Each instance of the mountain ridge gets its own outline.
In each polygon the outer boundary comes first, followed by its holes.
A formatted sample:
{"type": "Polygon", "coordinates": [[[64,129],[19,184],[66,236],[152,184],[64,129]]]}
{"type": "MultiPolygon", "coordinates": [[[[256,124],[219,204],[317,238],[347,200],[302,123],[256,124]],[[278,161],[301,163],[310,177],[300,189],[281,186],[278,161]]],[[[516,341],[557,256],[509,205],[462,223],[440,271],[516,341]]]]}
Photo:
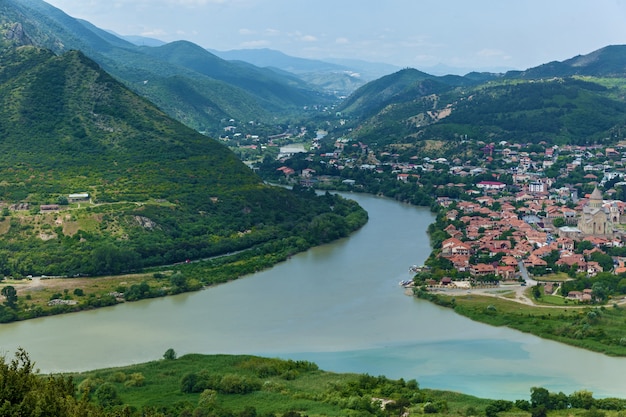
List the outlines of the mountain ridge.
{"type": "Polygon", "coordinates": [[[268,186],[226,147],[171,118],[146,99],[128,89],[79,50],[59,54],[34,46],[7,47],[5,43],[0,45],[0,170],[4,174],[0,186],[0,274],[15,276],[37,275],[114,274],[158,265],[208,257],[227,252],[272,245],[268,253],[302,250],[326,239],[334,239],[354,229],[331,208],[342,202],[319,198],[315,194],[268,186]],[[68,195],[85,192],[89,200],[73,205],[68,203],[68,195]]]}
{"type": "MultiPolygon", "coordinates": [[[[140,47],[84,21],[72,18],[60,10],[40,0],[5,0],[0,11],[0,20],[5,38],[13,25],[19,24],[23,31],[22,41],[61,53],[73,49],[80,50],[100,64],[103,68],[135,91],[156,103],[167,113],[197,130],[209,131],[214,134],[219,133],[221,119],[253,120],[258,119],[273,120],[272,116],[287,115],[305,105],[328,104],[333,100],[332,96],[322,93],[320,89],[303,83],[294,86],[294,80],[282,80],[271,71],[222,61],[219,65],[226,65],[233,69],[227,82],[162,59],[156,54],[146,54],[147,47],[140,47]],[[145,81],[153,83],[144,89],[145,81]],[[183,93],[189,92],[190,98],[183,93]]],[[[206,62],[208,52],[203,49],[202,54],[206,62]]],[[[176,42],[175,46],[187,46],[176,42]]]]}

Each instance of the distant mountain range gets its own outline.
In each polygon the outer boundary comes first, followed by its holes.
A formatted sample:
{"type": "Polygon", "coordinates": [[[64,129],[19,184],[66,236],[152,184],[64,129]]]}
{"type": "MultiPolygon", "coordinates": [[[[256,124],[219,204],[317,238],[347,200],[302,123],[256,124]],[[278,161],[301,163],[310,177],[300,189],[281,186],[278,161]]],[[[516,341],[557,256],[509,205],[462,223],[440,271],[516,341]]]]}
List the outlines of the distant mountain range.
{"type": "Polygon", "coordinates": [[[626,45],[610,45],[585,55],[581,55],[562,61],[554,61],[523,71],[511,71],[506,74],[508,78],[539,78],[572,76],[613,77],[621,78],[626,77],[626,45]]]}
{"type": "Polygon", "coordinates": [[[0,22],[5,37],[10,37],[14,45],[35,45],[60,53],[71,50],[79,50],[97,62],[108,72],[138,93],[148,98],[173,117],[198,130],[216,131],[223,119],[274,121],[274,117],[292,113],[306,106],[325,105],[336,100],[333,95],[295,76],[287,77],[272,70],[241,62],[226,61],[195,45],[184,41],[158,46],[138,46],[109,32],[100,29],[85,21],[72,18],[61,11],[40,0],[5,0],[0,11],[0,22]]]}
{"type": "Polygon", "coordinates": [[[302,109],[334,105],[340,97],[344,97],[338,110],[354,119],[348,126],[361,125],[359,135],[383,135],[384,139],[402,141],[417,137],[446,137],[457,128],[462,108],[465,115],[458,131],[476,133],[479,124],[481,134],[537,138],[542,135],[520,130],[530,128],[526,123],[510,123],[509,119],[520,121],[525,117],[531,120],[548,118],[551,122],[533,123],[533,129],[543,124],[551,126],[544,136],[556,135],[562,141],[573,135],[572,140],[581,141],[590,136],[590,129],[576,127],[585,117],[567,117],[560,113],[594,114],[594,109],[600,109],[600,116],[593,119],[598,130],[591,137],[606,135],[608,126],[622,121],[609,108],[620,105],[619,86],[595,90],[591,83],[568,83],[553,91],[538,84],[515,88],[511,85],[540,79],[578,77],[624,78],[626,71],[626,53],[623,46],[608,46],[592,53],[560,62],[551,62],[534,68],[497,74],[472,72],[462,75],[433,75],[413,69],[399,70],[393,66],[343,60],[320,61],[291,57],[280,52],[267,49],[224,51],[209,51],[185,40],[166,44],[154,39],[138,37],[121,37],[98,28],[88,22],[72,18],[41,0],[5,0],[0,13],[1,32],[14,44],[37,45],[59,53],[73,49],[80,50],[137,93],[147,98],[171,116],[195,129],[218,134],[229,119],[274,123],[279,118],[303,114],[302,109]],[[509,100],[504,107],[509,114],[496,117],[470,110],[469,96],[481,99],[482,108],[494,110],[487,102],[509,100]],[[535,96],[549,92],[556,94],[531,105],[520,94],[535,96]],[[577,88],[577,97],[595,95],[596,101],[572,102],[570,97],[577,88]],[[558,102],[562,112],[547,111],[558,102]],[[524,103],[528,107],[516,109],[524,103]],[[377,126],[386,126],[382,132],[377,126]],[[541,117],[534,113],[543,112],[541,117]]]}

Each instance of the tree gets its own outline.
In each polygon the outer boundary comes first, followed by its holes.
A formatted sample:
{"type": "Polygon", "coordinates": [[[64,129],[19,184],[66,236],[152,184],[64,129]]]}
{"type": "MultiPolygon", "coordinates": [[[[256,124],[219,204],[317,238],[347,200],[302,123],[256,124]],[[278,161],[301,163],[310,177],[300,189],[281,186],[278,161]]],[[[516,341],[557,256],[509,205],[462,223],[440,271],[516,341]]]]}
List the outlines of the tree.
{"type": "Polygon", "coordinates": [[[95,393],[95,397],[100,405],[104,407],[109,407],[121,404],[122,402],[118,395],[117,391],[115,387],[112,383],[105,382],[96,389],[95,393]]]}
{"type": "Polygon", "coordinates": [[[577,391],[573,393],[569,396],[569,401],[572,408],[581,408],[589,410],[593,406],[595,402],[592,392],[585,390],[580,390],[582,391],[577,391]]]}
{"type": "Polygon", "coordinates": [[[543,406],[546,409],[551,409],[550,398],[550,394],[548,390],[542,387],[531,387],[531,407],[535,408],[543,406]]]}
{"type": "Polygon", "coordinates": [[[177,357],[177,355],[174,349],[170,348],[168,349],[167,349],[163,355],[163,358],[167,360],[175,360],[177,357]]]}
{"type": "Polygon", "coordinates": [[[40,377],[34,370],[34,365],[25,351],[21,349],[16,352],[15,357],[10,363],[6,363],[6,358],[0,356],[0,416],[51,416],[66,417],[83,416],[98,417],[106,415],[103,411],[89,402],[87,397],[77,401],[75,397],[75,386],[70,378],[52,376],[40,377]]]}
{"type": "Polygon", "coordinates": [[[608,272],[612,271],[614,265],[613,264],[613,260],[611,256],[607,254],[600,252],[595,252],[590,255],[590,260],[593,261],[598,262],[598,264],[602,267],[604,272],[608,272]]]}
{"type": "Polygon", "coordinates": [[[593,296],[598,300],[602,302],[605,301],[608,297],[609,293],[607,289],[603,283],[599,282],[595,282],[592,286],[592,288],[593,296]]]}
{"type": "Polygon", "coordinates": [[[171,276],[170,279],[170,283],[175,287],[181,292],[183,292],[187,290],[188,289],[188,285],[186,277],[180,272],[177,272],[171,276]]]}
{"type": "Polygon", "coordinates": [[[584,240],[575,244],[575,253],[582,253],[586,250],[590,250],[594,248],[593,244],[590,241],[584,240]]]}
{"type": "Polygon", "coordinates": [[[532,292],[533,298],[537,299],[541,298],[543,291],[542,292],[543,287],[540,283],[532,287],[532,292]]]}
{"type": "Polygon", "coordinates": [[[17,292],[13,286],[4,286],[0,292],[0,294],[4,296],[6,299],[4,303],[6,306],[15,309],[15,308],[17,304],[17,298],[18,300],[17,292]]]}

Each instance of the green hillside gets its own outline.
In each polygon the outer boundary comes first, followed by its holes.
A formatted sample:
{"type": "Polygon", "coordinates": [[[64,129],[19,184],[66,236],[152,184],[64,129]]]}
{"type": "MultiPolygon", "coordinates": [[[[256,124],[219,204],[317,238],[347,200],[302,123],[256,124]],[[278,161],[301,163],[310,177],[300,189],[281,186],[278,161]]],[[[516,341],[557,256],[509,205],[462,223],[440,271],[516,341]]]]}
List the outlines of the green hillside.
{"type": "Polygon", "coordinates": [[[520,78],[531,79],[572,76],[615,77],[621,78],[626,76],[626,45],[610,45],[585,55],[579,55],[563,61],[554,61],[523,71],[511,71],[506,74],[506,78],[520,78]]]}
{"type": "Polygon", "coordinates": [[[407,84],[402,76],[387,86],[373,83],[362,88],[350,100],[357,108],[346,107],[358,127],[356,137],[366,143],[388,144],[393,143],[412,143],[425,140],[454,141],[464,135],[485,140],[508,140],[513,141],[581,144],[598,143],[612,137],[617,128],[626,124],[626,104],[624,100],[623,83],[593,77],[579,78],[554,78],[543,80],[521,80],[497,79],[472,86],[446,86],[430,79],[412,84],[407,84]],[[381,104],[373,106],[376,101],[381,104]]]}
{"type": "Polygon", "coordinates": [[[39,375],[35,370],[35,364],[25,351],[18,351],[13,359],[3,358],[0,368],[0,412],[3,416],[108,417],[257,417],[353,416],[376,417],[427,415],[439,416],[538,417],[555,416],[622,417],[626,400],[618,398],[594,398],[592,392],[581,390],[570,394],[551,392],[541,387],[529,387],[529,399],[484,399],[458,393],[422,388],[416,380],[393,380],[386,377],[363,374],[340,374],[319,370],[316,364],[306,361],[284,360],[243,355],[186,355],[178,358],[174,350],[168,349],[161,360],[124,367],[96,370],[72,375],[39,375]]]}
{"type": "Polygon", "coordinates": [[[344,101],[338,109],[342,112],[355,117],[366,117],[374,115],[383,111],[390,105],[401,102],[418,100],[422,97],[450,90],[452,86],[438,78],[414,69],[405,69],[371,82],[360,88],[344,101]]]}
{"type": "Polygon", "coordinates": [[[146,267],[202,258],[274,242],[274,249],[296,251],[343,236],[364,223],[365,214],[353,222],[346,219],[361,210],[334,197],[317,197],[311,192],[270,187],[235,157],[227,148],[173,120],[149,102],[128,90],[80,52],[71,52],[58,56],[47,50],[29,47],[4,47],[0,53],[0,202],[0,274],[19,276],[40,274],[63,275],[120,273],[146,267]],[[73,201],[69,194],[89,194],[81,201],[73,201]]]}
{"type": "Polygon", "coordinates": [[[622,139],[616,136],[626,124],[626,92],[624,80],[626,76],[626,45],[611,45],[583,56],[579,56],[560,62],[552,62],[522,71],[513,71],[503,74],[470,73],[463,77],[453,76],[437,77],[412,69],[406,69],[371,82],[360,88],[344,101],[339,109],[349,122],[345,125],[353,131],[349,136],[364,143],[381,145],[396,144],[413,144],[427,140],[453,142],[464,136],[484,140],[504,140],[522,142],[545,142],[557,144],[589,144],[622,139]]]}
{"type": "Polygon", "coordinates": [[[179,42],[154,48],[136,46],[86,22],[68,16],[60,10],[40,0],[5,0],[0,5],[0,36],[11,41],[12,45],[33,45],[49,49],[58,54],[72,50],[79,50],[132,90],[147,98],[172,117],[199,131],[206,131],[215,136],[219,133],[221,119],[251,120],[272,122],[276,116],[286,117],[306,105],[328,104],[334,98],[294,77],[279,76],[275,71],[255,67],[249,64],[224,61],[200,47],[187,42],[179,42]]]}

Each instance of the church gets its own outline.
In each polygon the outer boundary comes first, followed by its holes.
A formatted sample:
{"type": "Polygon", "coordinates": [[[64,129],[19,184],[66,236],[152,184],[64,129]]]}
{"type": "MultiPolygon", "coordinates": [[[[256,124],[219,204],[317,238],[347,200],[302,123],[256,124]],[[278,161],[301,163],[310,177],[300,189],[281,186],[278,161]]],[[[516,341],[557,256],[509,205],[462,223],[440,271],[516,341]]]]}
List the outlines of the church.
{"type": "Polygon", "coordinates": [[[604,203],[601,191],[596,187],[590,196],[588,201],[583,205],[581,215],[578,221],[578,229],[585,235],[610,236],[621,222],[621,217],[620,208],[617,201],[604,203]]]}

